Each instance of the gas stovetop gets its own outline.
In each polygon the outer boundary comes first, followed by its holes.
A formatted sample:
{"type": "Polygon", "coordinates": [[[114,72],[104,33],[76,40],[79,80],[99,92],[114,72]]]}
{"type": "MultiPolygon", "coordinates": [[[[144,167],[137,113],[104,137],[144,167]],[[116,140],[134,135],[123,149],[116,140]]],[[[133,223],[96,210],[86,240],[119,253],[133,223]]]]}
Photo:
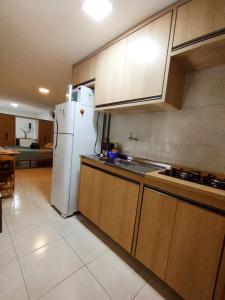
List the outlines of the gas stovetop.
{"type": "Polygon", "coordinates": [[[177,178],[184,180],[193,182],[208,186],[209,186],[220,189],[225,190],[225,180],[224,178],[220,178],[216,176],[215,175],[202,173],[194,170],[192,171],[188,170],[188,171],[182,168],[176,168],[172,167],[171,169],[167,169],[159,173],[172,177],[177,178]]]}

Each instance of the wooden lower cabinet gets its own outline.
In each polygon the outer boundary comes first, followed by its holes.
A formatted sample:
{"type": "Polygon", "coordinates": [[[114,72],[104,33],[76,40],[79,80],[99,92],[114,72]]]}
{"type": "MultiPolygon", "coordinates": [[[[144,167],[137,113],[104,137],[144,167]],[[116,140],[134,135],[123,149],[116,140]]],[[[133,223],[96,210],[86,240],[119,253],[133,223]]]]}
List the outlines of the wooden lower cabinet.
{"type": "Polygon", "coordinates": [[[83,164],[82,163],[81,168],[80,184],[79,207],[79,211],[89,219],[95,224],[99,227],[100,219],[100,214],[102,195],[102,186],[104,177],[104,173],[98,170],[83,164]]]}
{"type": "Polygon", "coordinates": [[[103,187],[103,192],[100,223],[100,228],[126,250],[131,253],[131,251],[136,213],[139,191],[139,184],[134,183],[124,179],[111,175],[105,174],[103,187]]]}
{"type": "Polygon", "coordinates": [[[81,168],[79,202],[79,211],[85,216],[98,226],[108,235],[127,251],[131,252],[133,237],[136,214],[139,191],[139,184],[130,181],[116,176],[110,175],[105,172],[86,165],[82,163],[81,168]]]}
{"type": "Polygon", "coordinates": [[[138,207],[140,207],[139,196],[140,184],[92,167],[82,163],[81,168],[79,210],[88,218],[99,227],[130,254],[136,242],[135,257],[179,294],[182,298],[190,300],[223,300],[225,291],[225,216],[190,202],[187,202],[144,186],[143,199],[141,209],[139,226],[136,240],[134,232],[136,218],[139,219],[138,207]]]}
{"type": "Polygon", "coordinates": [[[178,200],[169,196],[160,193],[146,188],[145,187],[144,192],[142,208],[140,221],[138,238],[137,243],[135,257],[159,277],[162,279],[165,279],[166,269],[169,253],[173,230],[174,223],[178,200]]]}
{"type": "Polygon", "coordinates": [[[191,204],[179,201],[176,216],[172,240],[165,281],[180,295],[185,299],[192,300],[202,300],[213,299],[213,295],[223,247],[225,231],[225,218],[218,214],[191,204]]]}

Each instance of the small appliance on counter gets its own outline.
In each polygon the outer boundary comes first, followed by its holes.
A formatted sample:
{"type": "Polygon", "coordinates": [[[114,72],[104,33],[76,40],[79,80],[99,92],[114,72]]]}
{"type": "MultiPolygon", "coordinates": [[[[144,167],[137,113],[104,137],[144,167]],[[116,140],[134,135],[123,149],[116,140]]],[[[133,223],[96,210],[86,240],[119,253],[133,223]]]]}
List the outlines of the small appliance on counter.
{"type": "Polygon", "coordinates": [[[101,124],[102,114],[94,112],[93,103],[93,91],[85,86],[81,86],[76,89],[76,91],[72,90],[70,91],[76,95],[72,96],[72,101],[65,102],[56,106],[55,110],[54,133],[53,165],[52,186],[51,203],[64,218],[73,215],[77,210],[77,199],[79,178],[80,166],[80,154],[92,154],[95,152],[100,152],[100,146],[98,140],[98,133],[100,132],[98,129],[98,123],[101,124]]]}

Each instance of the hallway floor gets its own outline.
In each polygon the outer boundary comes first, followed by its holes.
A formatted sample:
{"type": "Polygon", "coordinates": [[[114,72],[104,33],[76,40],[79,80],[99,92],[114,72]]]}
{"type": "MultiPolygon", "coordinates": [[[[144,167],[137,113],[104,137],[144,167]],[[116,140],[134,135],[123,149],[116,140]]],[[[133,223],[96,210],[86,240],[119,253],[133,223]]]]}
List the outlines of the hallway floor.
{"type": "Polygon", "coordinates": [[[111,240],[93,225],[80,215],[67,219],[61,218],[50,205],[51,171],[50,167],[41,169],[25,169],[16,171],[16,190],[14,200],[3,200],[3,232],[0,236],[0,300],[49,299],[101,300],[105,299],[126,300],[142,300],[177,299],[179,298],[175,295],[154,276],[140,264],[134,260],[111,240]]]}

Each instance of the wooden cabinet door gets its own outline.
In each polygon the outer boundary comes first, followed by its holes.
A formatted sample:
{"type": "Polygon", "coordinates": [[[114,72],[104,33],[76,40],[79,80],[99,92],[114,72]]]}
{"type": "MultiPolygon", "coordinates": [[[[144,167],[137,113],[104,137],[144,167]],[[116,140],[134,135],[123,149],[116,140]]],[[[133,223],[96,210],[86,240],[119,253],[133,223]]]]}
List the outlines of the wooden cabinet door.
{"type": "Polygon", "coordinates": [[[162,96],[163,83],[167,57],[171,24],[172,17],[172,13],[170,12],[157,19],[129,36],[127,40],[126,59],[124,74],[122,99],[123,101],[135,99],[158,97],[162,96]]]}
{"type": "Polygon", "coordinates": [[[194,205],[179,201],[175,221],[174,229],[171,246],[166,275],[166,282],[179,294],[185,299],[192,300],[196,299],[201,300],[213,299],[213,292],[216,279],[221,256],[225,233],[225,218],[222,216],[194,205]]]}
{"type": "Polygon", "coordinates": [[[102,189],[104,177],[104,172],[98,170],[83,164],[81,166],[80,181],[79,204],[79,211],[89,219],[95,224],[99,227],[100,219],[100,213],[102,197],[102,189]]]}
{"type": "Polygon", "coordinates": [[[90,81],[95,79],[96,67],[96,55],[94,55],[80,64],[76,66],[73,67],[73,85],[76,85],[90,81]]]}
{"type": "Polygon", "coordinates": [[[140,222],[138,234],[137,244],[135,257],[159,277],[162,279],[165,279],[166,270],[171,242],[174,222],[177,205],[178,200],[169,196],[160,193],[146,188],[144,190],[143,203],[142,205],[140,222]]]}
{"type": "Polygon", "coordinates": [[[130,181],[116,177],[111,175],[105,174],[104,180],[102,201],[100,223],[100,228],[126,250],[131,253],[133,235],[136,213],[138,199],[139,189],[139,185],[130,181]]]}
{"type": "Polygon", "coordinates": [[[40,120],[39,121],[39,132],[38,134],[39,138],[39,143],[41,147],[47,144],[48,143],[52,143],[53,141],[53,123],[52,121],[40,120]]]}
{"type": "Polygon", "coordinates": [[[0,146],[14,146],[15,144],[15,116],[11,115],[4,114],[0,114],[0,146]]]}
{"type": "Polygon", "coordinates": [[[123,75],[125,59],[126,39],[124,39],[104,50],[98,55],[96,75],[95,94],[95,104],[96,106],[113,103],[121,101],[122,94],[123,80],[123,75]]]}
{"type": "Polygon", "coordinates": [[[217,32],[224,29],[225,32],[225,0],[192,0],[178,7],[173,47],[181,45],[191,41],[217,32]]]}

